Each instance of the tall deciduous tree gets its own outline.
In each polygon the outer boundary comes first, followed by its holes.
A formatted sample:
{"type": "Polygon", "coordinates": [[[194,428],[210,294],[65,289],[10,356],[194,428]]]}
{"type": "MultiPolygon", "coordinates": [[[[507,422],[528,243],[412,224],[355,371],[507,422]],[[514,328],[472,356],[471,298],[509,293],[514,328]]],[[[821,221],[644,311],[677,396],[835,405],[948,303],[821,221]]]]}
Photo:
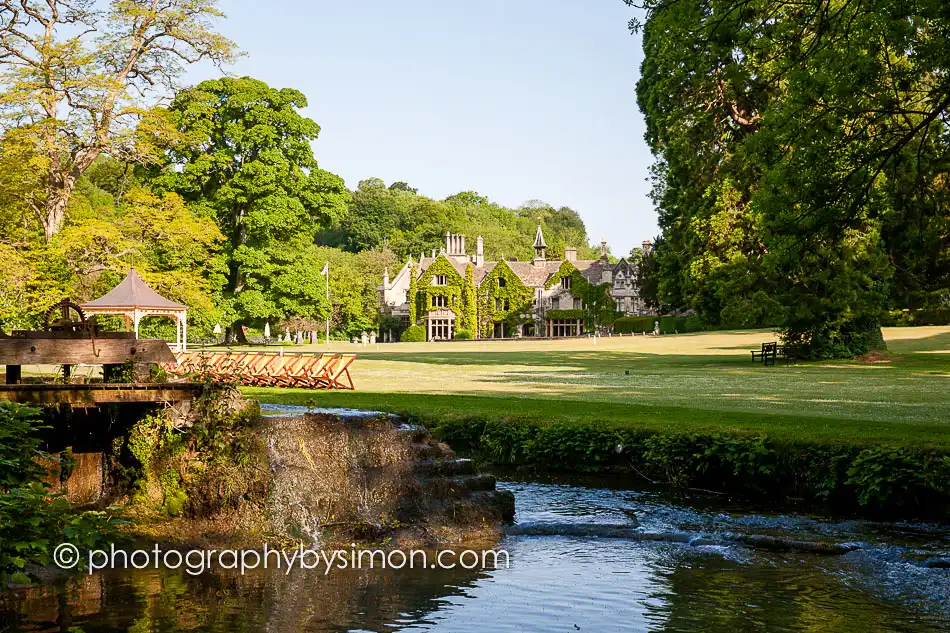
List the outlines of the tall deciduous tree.
{"type": "Polygon", "coordinates": [[[880,343],[879,315],[888,302],[888,288],[894,268],[905,270],[899,280],[902,295],[939,293],[927,276],[944,276],[947,241],[940,236],[946,209],[950,138],[950,47],[945,46],[950,17],[943,0],[869,0],[861,3],[829,0],[646,0],[647,20],[643,30],[645,55],[637,94],[647,122],[647,140],[656,155],[654,194],[666,243],[657,253],[662,272],[658,290],[664,303],[686,303],[710,321],[735,320],[774,300],[756,319],[777,313],[787,343],[814,357],[855,355],[880,343]],[[909,258],[899,250],[908,243],[918,253],[909,258]]]}
{"type": "Polygon", "coordinates": [[[167,169],[152,179],[156,187],[177,192],[187,201],[214,216],[227,238],[228,279],[224,295],[233,325],[295,316],[323,319],[329,311],[320,270],[323,263],[308,255],[317,232],[344,216],[349,197],[341,178],[319,168],[310,143],[318,137],[320,129],[316,122],[299,114],[298,109],[308,105],[304,94],[292,89],[275,89],[258,80],[245,77],[207,81],[178,94],[168,109],[168,116],[184,140],[169,148],[167,169]]]}
{"type": "Polygon", "coordinates": [[[0,98],[5,127],[21,130],[16,140],[42,158],[43,198],[29,201],[42,225],[48,242],[59,231],[65,218],[68,202],[79,177],[104,153],[128,160],[141,160],[148,144],[134,138],[134,129],[148,130],[140,124],[150,97],[172,90],[184,66],[206,58],[221,64],[233,56],[234,44],[213,30],[213,21],[222,15],[215,0],[113,0],[107,4],[90,0],[0,0],[0,80],[5,88],[0,98]]]}

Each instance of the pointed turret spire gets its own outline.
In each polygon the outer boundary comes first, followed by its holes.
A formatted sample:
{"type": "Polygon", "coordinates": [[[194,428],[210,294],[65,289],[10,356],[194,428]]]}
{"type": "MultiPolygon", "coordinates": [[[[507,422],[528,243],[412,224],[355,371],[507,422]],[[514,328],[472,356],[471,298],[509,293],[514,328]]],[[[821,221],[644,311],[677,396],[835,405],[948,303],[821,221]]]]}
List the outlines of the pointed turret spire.
{"type": "Polygon", "coordinates": [[[536,254],[535,260],[544,260],[547,247],[540,222],[537,229],[536,238],[533,246],[536,254]]]}

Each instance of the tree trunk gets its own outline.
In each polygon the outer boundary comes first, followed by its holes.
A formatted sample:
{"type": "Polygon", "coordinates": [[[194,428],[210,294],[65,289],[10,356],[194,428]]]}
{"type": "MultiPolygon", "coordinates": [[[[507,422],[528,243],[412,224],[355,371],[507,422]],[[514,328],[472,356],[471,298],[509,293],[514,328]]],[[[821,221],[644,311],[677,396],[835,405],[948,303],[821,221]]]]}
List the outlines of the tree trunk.
{"type": "Polygon", "coordinates": [[[43,216],[41,220],[44,228],[45,239],[48,244],[60,229],[65,219],[68,204],[75,182],[71,177],[51,177],[51,182],[47,189],[47,198],[43,216]]]}

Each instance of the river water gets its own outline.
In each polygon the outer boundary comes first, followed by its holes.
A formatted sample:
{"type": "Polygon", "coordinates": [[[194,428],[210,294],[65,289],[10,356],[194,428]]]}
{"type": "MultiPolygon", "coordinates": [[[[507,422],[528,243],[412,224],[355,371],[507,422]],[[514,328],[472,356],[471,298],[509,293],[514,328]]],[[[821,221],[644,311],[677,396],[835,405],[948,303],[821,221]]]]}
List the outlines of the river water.
{"type": "Polygon", "coordinates": [[[158,631],[335,632],[430,631],[455,633],[661,631],[698,633],[762,631],[856,632],[887,631],[904,632],[950,631],[950,526],[821,520],[724,506],[722,500],[673,499],[661,493],[613,488],[600,481],[508,481],[499,484],[516,495],[518,526],[549,526],[553,536],[506,536],[499,546],[510,555],[510,568],[472,570],[334,570],[328,575],[314,571],[256,571],[243,576],[221,570],[196,576],[169,570],[116,571],[87,576],[68,584],[22,590],[0,599],[0,631],[158,631]],[[834,555],[760,548],[755,539],[762,536],[839,545],[852,551],[834,555]],[[631,524],[637,520],[640,539],[598,537],[598,526],[631,524]],[[583,525],[582,535],[568,527],[583,525]],[[555,535],[560,528],[573,536],[555,535]]]}

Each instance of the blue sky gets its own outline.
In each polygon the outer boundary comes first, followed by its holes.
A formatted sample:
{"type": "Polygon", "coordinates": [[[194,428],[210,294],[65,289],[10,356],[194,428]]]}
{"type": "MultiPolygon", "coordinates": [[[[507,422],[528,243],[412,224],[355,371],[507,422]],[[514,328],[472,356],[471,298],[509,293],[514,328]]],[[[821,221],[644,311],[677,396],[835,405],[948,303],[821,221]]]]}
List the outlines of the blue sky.
{"type": "MultiPolygon", "coordinates": [[[[636,106],[635,87],[642,55],[639,38],[628,33],[627,21],[636,14],[620,0],[347,0],[220,0],[227,17],[219,28],[237,42],[246,55],[229,71],[258,78],[276,87],[294,87],[306,94],[310,105],[305,112],[323,128],[314,150],[322,167],[342,176],[351,188],[366,177],[406,181],[426,195],[441,198],[463,190],[474,190],[501,204],[514,207],[533,198],[579,211],[594,242],[606,237],[614,254],[622,254],[658,232],[646,179],[652,159],[643,140],[643,119],[636,106]]],[[[187,76],[190,83],[212,74],[204,68],[187,76]]]]}

